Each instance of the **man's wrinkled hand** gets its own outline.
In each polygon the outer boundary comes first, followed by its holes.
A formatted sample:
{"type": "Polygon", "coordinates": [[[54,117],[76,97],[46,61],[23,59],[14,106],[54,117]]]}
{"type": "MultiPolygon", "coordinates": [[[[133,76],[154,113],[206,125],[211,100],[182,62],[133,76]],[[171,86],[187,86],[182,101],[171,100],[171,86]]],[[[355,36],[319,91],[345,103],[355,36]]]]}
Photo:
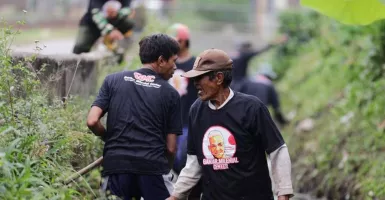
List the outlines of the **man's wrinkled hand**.
{"type": "Polygon", "coordinates": [[[178,200],[176,197],[172,196],[170,196],[170,197],[165,200],[178,200]]]}
{"type": "Polygon", "coordinates": [[[122,40],[124,37],[122,33],[118,30],[115,29],[111,31],[108,35],[108,37],[112,40],[122,40]]]}
{"type": "Polygon", "coordinates": [[[279,196],[278,199],[279,200],[289,200],[289,196],[285,195],[281,195],[283,196],[279,196]]]}

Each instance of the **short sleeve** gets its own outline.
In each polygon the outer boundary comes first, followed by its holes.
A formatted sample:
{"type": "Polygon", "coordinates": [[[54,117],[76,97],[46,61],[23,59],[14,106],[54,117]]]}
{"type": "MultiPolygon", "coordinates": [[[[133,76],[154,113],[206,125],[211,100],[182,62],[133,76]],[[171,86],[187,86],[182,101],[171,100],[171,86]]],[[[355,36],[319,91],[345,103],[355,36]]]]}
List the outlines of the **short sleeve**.
{"type": "Polygon", "coordinates": [[[257,127],[257,133],[261,138],[265,151],[269,154],[277,149],[285,143],[283,138],[280,132],[272,119],[270,114],[266,106],[261,103],[261,104],[257,110],[255,118],[255,124],[257,127]]]}
{"type": "Polygon", "coordinates": [[[96,106],[100,108],[105,112],[109,111],[108,110],[111,96],[111,91],[109,77],[108,75],[104,80],[102,85],[97,96],[95,101],[93,102],[92,106],[96,106]]]}
{"type": "Polygon", "coordinates": [[[194,105],[193,103],[193,105],[190,109],[188,116],[189,116],[188,121],[188,136],[187,141],[188,139],[187,146],[187,153],[190,155],[196,155],[195,145],[194,136],[193,138],[194,132],[193,127],[193,123],[192,119],[193,119],[192,113],[193,115],[192,109],[194,105]]]}
{"type": "Polygon", "coordinates": [[[173,94],[168,97],[172,99],[170,99],[169,102],[173,102],[169,104],[169,119],[167,123],[167,127],[166,132],[168,134],[174,134],[181,135],[182,133],[182,123],[181,104],[181,100],[179,95],[176,91],[171,93],[173,94]]]}

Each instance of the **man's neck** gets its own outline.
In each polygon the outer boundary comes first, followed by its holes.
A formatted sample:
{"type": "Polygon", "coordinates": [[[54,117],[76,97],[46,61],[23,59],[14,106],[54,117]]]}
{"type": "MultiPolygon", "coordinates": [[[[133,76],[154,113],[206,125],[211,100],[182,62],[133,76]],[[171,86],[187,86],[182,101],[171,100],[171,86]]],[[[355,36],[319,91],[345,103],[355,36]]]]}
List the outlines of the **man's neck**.
{"type": "Polygon", "coordinates": [[[144,64],[143,64],[142,68],[150,69],[151,70],[159,74],[159,72],[158,68],[155,63],[146,63],[144,64]]]}
{"type": "Polygon", "coordinates": [[[230,88],[226,87],[228,88],[221,88],[219,92],[218,93],[217,97],[216,97],[213,99],[209,101],[217,108],[219,107],[226,101],[230,94],[230,88]]]}
{"type": "Polygon", "coordinates": [[[178,57],[177,62],[180,63],[184,62],[190,59],[191,57],[191,55],[188,49],[184,50],[181,50],[179,54],[178,52],[178,57]]]}

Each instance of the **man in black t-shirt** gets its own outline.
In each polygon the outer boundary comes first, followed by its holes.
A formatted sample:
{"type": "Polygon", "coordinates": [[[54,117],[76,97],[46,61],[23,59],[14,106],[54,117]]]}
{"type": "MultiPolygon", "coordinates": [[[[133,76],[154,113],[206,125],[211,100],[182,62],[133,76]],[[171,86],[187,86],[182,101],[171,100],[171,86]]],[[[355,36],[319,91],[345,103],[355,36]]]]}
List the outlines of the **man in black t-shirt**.
{"type": "MultiPolygon", "coordinates": [[[[168,35],[172,36],[177,40],[179,44],[180,50],[178,54],[178,59],[176,63],[177,68],[175,72],[173,77],[168,81],[179,93],[181,97],[182,116],[183,126],[183,134],[178,137],[177,144],[178,149],[175,160],[173,170],[178,174],[180,173],[181,169],[185,166],[187,157],[187,149],[188,127],[188,116],[190,108],[197,98],[197,91],[194,85],[192,79],[180,76],[188,71],[192,69],[195,59],[191,54],[189,50],[190,44],[190,31],[188,27],[184,24],[176,23],[169,27],[167,31],[168,35]]],[[[201,189],[201,185],[199,182],[194,188],[191,192],[189,196],[189,200],[200,199],[201,189]]]]}
{"type": "Polygon", "coordinates": [[[73,51],[74,54],[79,54],[90,51],[92,47],[99,37],[103,36],[103,42],[109,50],[119,54],[123,53],[121,49],[119,49],[116,41],[132,36],[132,31],[134,27],[134,22],[130,19],[133,17],[134,13],[130,6],[131,0],[90,0],[87,11],[80,21],[80,25],[77,37],[73,51]]]}
{"type": "Polygon", "coordinates": [[[168,174],[172,166],[176,150],[176,136],[182,134],[182,127],[180,97],[177,91],[167,82],[172,76],[176,68],[175,63],[179,49],[178,43],[172,38],[163,34],[157,34],[143,38],[139,43],[140,48],[139,53],[143,68],[133,71],[125,71],[109,75],[105,79],[97,97],[92,106],[87,119],[87,124],[94,134],[100,136],[105,142],[103,153],[102,174],[105,180],[103,189],[110,190],[112,194],[126,199],[137,198],[141,196],[145,199],[164,200],[169,196],[171,188],[166,188],[166,182],[169,177],[163,175],[168,174]],[[107,112],[107,131],[101,123],[100,118],[107,112]]]}
{"type": "Polygon", "coordinates": [[[236,199],[253,200],[274,200],[267,162],[266,152],[270,158],[272,165],[272,174],[277,195],[279,200],[286,200],[293,196],[293,192],[291,180],[291,164],[289,154],[283,138],[274,123],[266,106],[256,97],[233,91],[229,87],[232,80],[231,72],[233,62],[224,51],[217,49],[210,49],[203,52],[196,58],[193,69],[185,73],[184,77],[192,78],[197,89],[199,98],[190,108],[189,121],[188,153],[186,166],[182,170],[175,185],[171,200],[184,199],[192,187],[202,178],[203,182],[203,200],[232,200],[236,199]]]}

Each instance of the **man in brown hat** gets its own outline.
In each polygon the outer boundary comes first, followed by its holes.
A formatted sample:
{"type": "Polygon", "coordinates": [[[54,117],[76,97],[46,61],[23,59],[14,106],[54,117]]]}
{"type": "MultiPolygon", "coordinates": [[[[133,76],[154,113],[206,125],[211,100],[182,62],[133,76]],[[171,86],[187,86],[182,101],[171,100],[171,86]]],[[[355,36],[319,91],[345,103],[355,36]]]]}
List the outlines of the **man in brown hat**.
{"type": "Polygon", "coordinates": [[[266,106],[256,97],[232,91],[229,87],[232,80],[231,72],[233,62],[224,51],[217,49],[208,49],[200,54],[196,59],[192,70],[182,75],[188,78],[192,78],[200,96],[190,108],[189,118],[188,152],[186,165],[182,170],[176,183],[172,195],[169,199],[185,199],[192,187],[202,178],[203,182],[203,192],[202,199],[219,200],[232,200],[236,199],[251,200],[274,200],[267,162],[266,153],[270,156],[272,167],[272,177],[277,195],[279,200],[289,199],[293,194],[291,179],[291,163],[288,151],[283,138],[274,123],[266,106]]]}

